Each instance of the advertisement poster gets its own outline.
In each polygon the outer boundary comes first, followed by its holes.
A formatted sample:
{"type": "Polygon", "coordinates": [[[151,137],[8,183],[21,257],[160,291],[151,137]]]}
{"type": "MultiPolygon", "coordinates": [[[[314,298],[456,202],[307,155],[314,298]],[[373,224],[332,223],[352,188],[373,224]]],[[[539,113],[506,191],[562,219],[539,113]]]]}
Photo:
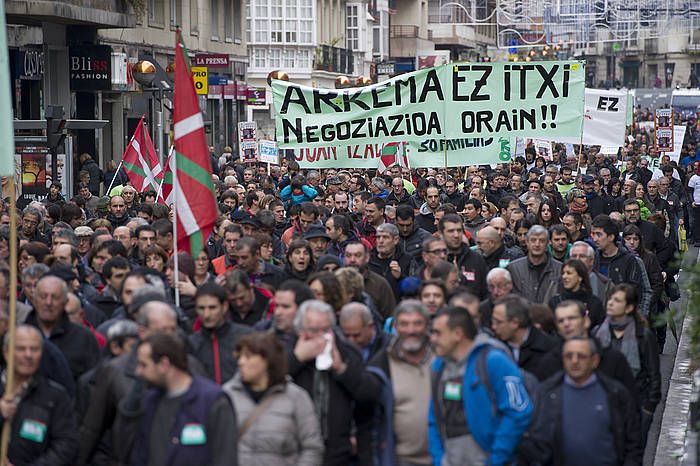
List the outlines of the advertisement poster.
{"type": "Polygon", "coordinates": [[[253,121],[251,122],[238,122],[239,140],[239,151],[241,158],[244,162],[257,162],[257,156],[258,147],[257,142],[257,123],[253,121]]]}
{"type": "Polygon", "coordinates": [[[655,114],[655,145],[658,152],[672,152],[674,148],[674,142],[673,115],[672,109],[667,108],[665,109],[656,109],[655,114]]]}

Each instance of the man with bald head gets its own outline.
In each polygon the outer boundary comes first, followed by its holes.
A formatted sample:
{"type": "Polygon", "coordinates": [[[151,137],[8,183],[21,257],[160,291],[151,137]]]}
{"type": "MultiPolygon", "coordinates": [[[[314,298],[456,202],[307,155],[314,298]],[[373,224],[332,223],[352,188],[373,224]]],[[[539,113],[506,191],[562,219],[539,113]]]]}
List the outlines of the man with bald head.
{"type": "Polygon", "coordinates": [[[522,252],[517,248],[513,248],[516,243],[515,239],[512,233],[508,228],[508,224],[503,217],[493,217],[488,223],[488,225],[496,229],[504,244],[507,248],[515,249],[518,253],[522,252]]]}
{"type": "Polygon", "coordinates": [[[9,450],[7,456],[9,464],[71,464],[78,445],[77,427],[70,398],[63,388],[42,376],[39,369],[43,351],[43,337],[36,328],[28,325],[19,325],[16,330],[13,352],[9,353],[9,336],[5,337],[3,348],[6,361],[12,355],[14,362],[13,386],[5,387],[9,395],[0,400],[0,413],[4,419],[11,421],[9,450]]]}
{"type": "Polygon", "coordinates": [[[122,226],[115,228],[112,234],[113,238],[119,241],[123,244],[126,249],[129,254],[134,244],[134,240],[133,236],[132,231],[128,226],[122,226]]]}
{"type": "Polygon", "coordinates": [[[42,277],[37,283],[34,294],[34,300],[35,310],[30,313],[26,322],[40,330],[42,335],[58,347],[67,359],[72,374],[75,380],[85,372],[95,366],[99,360],[100,355],[97,341],[90,331],[84,327],[71,322],[65,311],[69,291],[65,281],[55,276],[49,276],[42,277]]]}
{"type": "Polygon", "coordinates": [[[513,284],[510,272],[505,268],[496,267],[490,270],[486,278],[488,290],[488,297],[480,303],[479,310],[481,317],[481,326],[491,328],[491,318],[493,311],[494,303],[500,299],[512,293],[513,291],[513,284]]]}
{"type": "Polygon", "coordinates": [[[110,201],[106,218],[112,224],[113,230],[120,226],[126,226],[130,218],[127,211],[127,207],[123,197],[121,196],[115,196],[110,199],[110,201]]]}
{"type": "Polygon", "coordinates": [[[499,267],[504,268],[513,260],[523,256],[521,254],[512,249],[505,247],[502,237],[496,229],[491,226],[487,226],[476,232],[476,239],[477,247],[483,256],[489,270],[499,267]]]}

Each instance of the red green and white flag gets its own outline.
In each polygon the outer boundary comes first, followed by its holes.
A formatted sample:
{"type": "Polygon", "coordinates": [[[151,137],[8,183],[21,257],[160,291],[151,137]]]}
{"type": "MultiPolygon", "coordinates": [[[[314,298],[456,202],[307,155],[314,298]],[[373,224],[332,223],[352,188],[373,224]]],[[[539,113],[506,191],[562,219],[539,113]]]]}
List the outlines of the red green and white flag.
{"type": "Polygon", "coordinates": [[[407,145],[403,142],[392,142],[382,146],[381,155],[378,160],[378,173],[385,173],[391,166],[396,165],[407,168],[409,167],[407,153],[407,145]]]}
{"type": "Polygon", "coordinates": [[[159,161],[155,148],[148,132],[143,128],[144,117],[142,117],[125,151],[122,162],[124,170],[128,177],[133,187],[139,192],[143,192],[150,189],[157,192],[163,176],[163,171],[159,161]]]}
{"type": "Polygon", "coordinates": [[[194,258],[203,249],[205,242],[215,225],[218,214],[214,193],[208,147],[206,142],[204,124],[192,78],[187,50],[181,35],[179,28],[176,33],[175,79],[173,116],[174,128],[174,150],[171,159],[173,178],[173,189],[177,218],[177,250],[189,252],[194,258]]]}

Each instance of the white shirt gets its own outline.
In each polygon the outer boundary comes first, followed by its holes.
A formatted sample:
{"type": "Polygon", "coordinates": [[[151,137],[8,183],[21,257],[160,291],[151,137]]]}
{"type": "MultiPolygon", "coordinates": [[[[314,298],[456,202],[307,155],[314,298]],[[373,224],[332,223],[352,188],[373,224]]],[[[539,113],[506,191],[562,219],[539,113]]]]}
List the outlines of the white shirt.
{"type": "Polygon", "coordinates": [[[690,179],[687,186],[693,189],[693,201],[696,205],[700,205],[700,175],[694,174],[690,179]]]}

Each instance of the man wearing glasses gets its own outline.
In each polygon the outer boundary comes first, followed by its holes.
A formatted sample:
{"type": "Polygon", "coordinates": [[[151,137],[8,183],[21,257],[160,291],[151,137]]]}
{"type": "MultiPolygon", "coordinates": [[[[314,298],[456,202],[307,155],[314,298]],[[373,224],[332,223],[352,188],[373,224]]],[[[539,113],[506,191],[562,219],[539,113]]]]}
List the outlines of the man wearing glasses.
{"type": "Polygon", "coordinates": [[[394,206],[402,204],[408,204],[413,206],[412,198],[409,194],[404,188],[404,183],[402,177],[395,177],[392,181],[391,187],[391,191],[385,200],[386,205],[392,205],[394,206]]]}
{"type": "Polygon", "coordinates": [[[655,224],[641,219],[641,210],[639,205],[635,199],[627,199],[623,205],[623,210],[626,224],[632,224],[637,226],[641,230],[643,244],[645,249],[656,254],[662,269],[665,269],[668,263],[673,257],[673,249],[670,247],[665,239],[664,234],[655,224]]]}

